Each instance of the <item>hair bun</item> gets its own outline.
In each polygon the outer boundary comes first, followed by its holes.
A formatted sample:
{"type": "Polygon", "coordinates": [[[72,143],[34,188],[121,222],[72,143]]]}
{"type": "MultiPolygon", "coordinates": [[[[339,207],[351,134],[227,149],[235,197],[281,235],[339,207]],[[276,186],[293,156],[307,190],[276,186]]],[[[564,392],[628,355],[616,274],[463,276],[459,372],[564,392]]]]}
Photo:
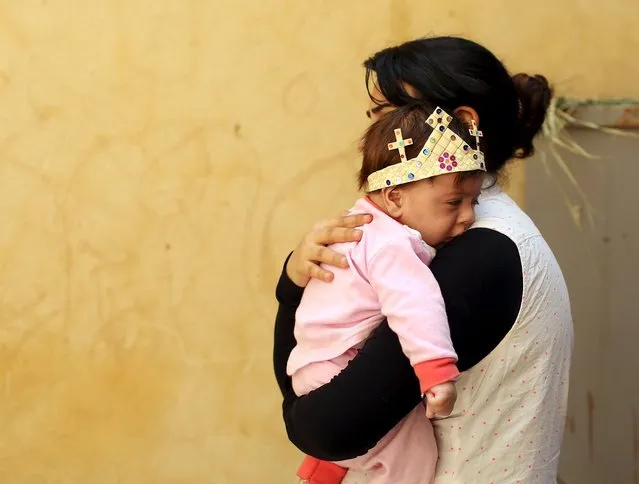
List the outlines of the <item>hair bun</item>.
{"type": "Polygon", "coordinates": [[[515,128],[515,137],[514,141],[515,149],[515,156],[518,158],[525,158],[534,154],[533,140],[541,129],[549,106],[553,95],[553,91],[545,77],[541,75],[537,75],[531,76],[527,74],[521,73],[511,77],[514,83],[519,97],[519,116],[517,124],[515,128]]]}

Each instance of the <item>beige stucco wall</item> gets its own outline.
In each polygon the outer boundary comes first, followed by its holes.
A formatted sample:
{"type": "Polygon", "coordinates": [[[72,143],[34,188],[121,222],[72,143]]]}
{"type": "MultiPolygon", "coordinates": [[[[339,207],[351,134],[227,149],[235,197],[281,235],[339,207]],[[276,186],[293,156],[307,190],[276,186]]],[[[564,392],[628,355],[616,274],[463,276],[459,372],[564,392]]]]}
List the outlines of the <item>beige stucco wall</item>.
{"type": "Polygon", "coordinates": [[[0,0],[0,8],[0,286],[0,482],[15,484],[162,484],[289,482],[299,455],[286,440],[280,418],[280,402],[270,367],[272,321],[275,310],[273,291],[282,258],[312,221],[347,207],[354,198],[355,142],[366,123],[361,60],[390,42],[430,33],[451,33],[472,36],[492,48],[513,68],[547,73],[562,93],[584,96],[639,96],[639,67],[632,63],[639,43],[636,26],[639,4],[633,0],[610,3],[539,1],[442,2],[370,0],[340,2],[151,0],[0,0]]]}

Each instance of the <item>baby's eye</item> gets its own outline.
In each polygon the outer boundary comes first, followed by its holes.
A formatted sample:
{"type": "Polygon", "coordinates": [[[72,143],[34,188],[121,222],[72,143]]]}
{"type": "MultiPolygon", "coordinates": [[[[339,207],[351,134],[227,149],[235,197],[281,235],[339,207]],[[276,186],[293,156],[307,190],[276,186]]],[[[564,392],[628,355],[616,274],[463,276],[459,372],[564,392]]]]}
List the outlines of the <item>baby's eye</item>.
{"type": "Polygon", "coordinates": [[[447,202],[450,205],[455,206],[459,206],[462,202],[462,200],[460,199],[454,199],[456,200],[451,200],[447,202]]]}

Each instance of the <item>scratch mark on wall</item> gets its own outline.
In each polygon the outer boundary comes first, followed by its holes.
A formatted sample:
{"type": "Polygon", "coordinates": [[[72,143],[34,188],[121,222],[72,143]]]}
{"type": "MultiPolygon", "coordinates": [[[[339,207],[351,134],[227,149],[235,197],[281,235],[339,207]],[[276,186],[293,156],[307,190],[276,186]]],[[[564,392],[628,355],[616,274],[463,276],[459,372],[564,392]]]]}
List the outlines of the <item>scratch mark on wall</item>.
{"type": "Polygon", "coordinates": [[[586,397],[587,401],[588,424],[587,437],[588,441],[589,455],[590,462],[594,462],[594,421],[595,403],[593,394],[589,390],[586,397]]]}
{"type": "Polygon", "coordinates": [[[632,424],[633,446],[633,472],[634,484],[639,484],[639,423],[636,408],[632,408],[632,424]]]}
{"type": "Polygon", "coordinates": [[[302,72],[291,79],[282,91],[282,105],[285,110],[296,116],[309,116],[313,111],[318,101],[318,96],[317,87],[309,72],[302,72]]]}

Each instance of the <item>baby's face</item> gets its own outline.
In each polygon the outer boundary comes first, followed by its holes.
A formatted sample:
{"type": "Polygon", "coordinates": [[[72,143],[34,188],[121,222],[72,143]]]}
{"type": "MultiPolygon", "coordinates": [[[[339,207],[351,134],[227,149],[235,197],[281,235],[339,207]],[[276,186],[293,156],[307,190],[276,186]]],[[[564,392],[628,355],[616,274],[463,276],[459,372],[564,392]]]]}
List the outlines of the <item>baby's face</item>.
{"type": "Polygon", "coordinates": [[[473,176],[462,181],[458,181],[457,173],[440,175],[430,180],[423,180],[404,185],[400,188],[405,194],[402,210],[401,222],[419,232],[426,243],[433,247],[437,247],[460,235],[469,228],[475,219],[474,207],[480,194],[484,175],[473,176]]]}

